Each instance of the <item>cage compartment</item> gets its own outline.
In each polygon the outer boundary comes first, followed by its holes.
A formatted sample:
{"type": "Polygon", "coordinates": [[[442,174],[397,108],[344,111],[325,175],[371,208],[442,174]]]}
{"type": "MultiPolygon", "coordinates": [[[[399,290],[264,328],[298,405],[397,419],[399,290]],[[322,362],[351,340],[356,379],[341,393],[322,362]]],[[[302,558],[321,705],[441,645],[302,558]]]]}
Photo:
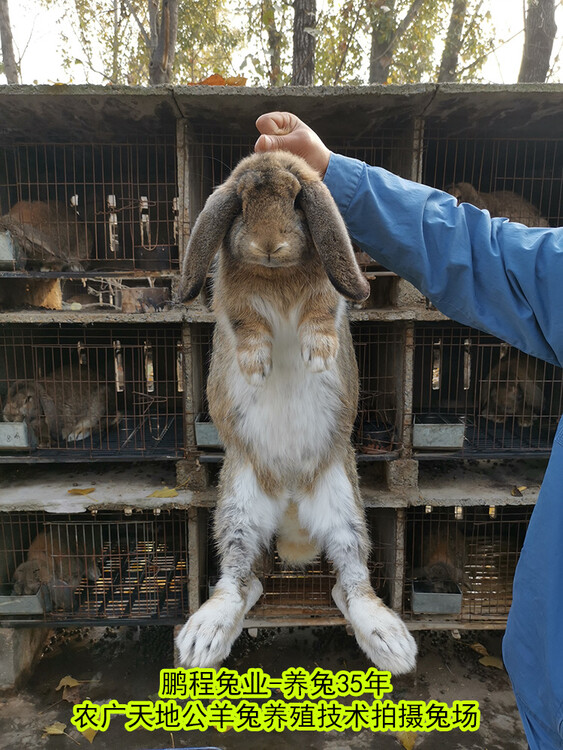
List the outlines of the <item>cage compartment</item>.
{"type": "MultiPolygon", "coordinates": [[[[273,539],[271,549],[255,562],[254,571],[262,583],[263,592],[259,600],[246,616],[248,621],[285,621],[289,624],[306,619],[322,619],[328,622],[341,620],[342,615],[332,600],[331,591],[337,580],[331,565],[323,553],[305,566],[291,567],[280,558],[273,539]]],[[[396,514],[392,509],[370,508],[365,512],[371,544],[368,565],[372,585],[376,593],[389,604],[392,597],[397,577],[395,562],[396,550],[396,514]]],[[[206,512],[206,524],[201,530],[207,542],[203,550],[204,563],[200,572],[200,596],[202,601],[212,595],[219,576],[219,563],[213,538],[213,512],[206,512]]]]}
{"type": "Polygon", "coordinates": [[[183,456],[184,353],[181,328],[177,326],[113,326],[106,324],[93,328],[67,325],[37,327],[20,325],[0,326],[0,398],[3,419],[0,435],[0,450],[5,461],[12,455],[21,459],[69,461],[89,459],[172,458],[183,456]],[[28,451],[22,446],[17,449],[9,438],[18,422],[30,434],[28,451]]]}
{"type": "Polygon", "coordinates": [[[430,120],[426,128],[423,170],[423,182],[452,192],[459,202],[467,202],[488,210],[492,216],[500,216],[531,226],[560,226],[562,221],[561,211],[563,192],[562,172],[563,168],[563,140],[550,137],[538,138],[531,128],[520,134],[487,134],[486,126],[471,136],[458,137],[448,132],[443,126],[437,125],[430,120]]]}
{"type": "MultiPolygon", "coordinates": [[[[417,430],[429,418],[459,421],[459,439],[464,424],[464,439],[455,455],[472,456],[547,455],[550,451],[563,405],[563,385],[561,369],[524,354],[492,336],[457,324],[415,324],[413,402],[413,446],[416,450],[425,449],[417,454],[420,459],[431,453],[429,445],[420,446],[417,430]]],[[[452,449],[456,446],[436,446],[435,450],[452,449]]]]}
{"type": "Polygon", "coordinates": [[[8,230],[17,244],[19,251],[12,262],[3,254],[2,270],[6,271],[49,272],[79,272],[100,274],[121,271],[167,272],[178,268],[178,218],[179,214],[175,138],[166,135],[131,142],[97,143],[0,143],[0,230],[8,230]]]}
{"type": "Polygon", "coordinates": [[[101,512],[94,516],[64,516],[45,513],[0,513],[0,622],[31,618],[50,623],[74,623],[95,621],[152,622],[156,619],[182,621],[188,610],[188,591],[187,514],[182,511],[164,511],[156,515],[149,512],[138,513],[131,517],[119,512],[101,512]]]}
{"type": "Polygon", "coordinates": [[[399,395],[402,391],[403,346],[404,336],[401,328],[387,324],[377,323],[353,323],[351,327],[359,374],[359,391],[358,410],[354,434],[354,444],[361,457],[366,458],[384,457],[401,446],[400,414],[399,395]]]}
{"type": "Polygon", "coordinates": [[[430,507],[407,508],[405,533],[406,571],[404,595],[404,615],[409,618],[432,615],[455,615],[455,622],[482,622],[493,621],[501,623],[506,619],[512,599],[512,587],[514,574],[533,506],[510,506],[430,507]]]}

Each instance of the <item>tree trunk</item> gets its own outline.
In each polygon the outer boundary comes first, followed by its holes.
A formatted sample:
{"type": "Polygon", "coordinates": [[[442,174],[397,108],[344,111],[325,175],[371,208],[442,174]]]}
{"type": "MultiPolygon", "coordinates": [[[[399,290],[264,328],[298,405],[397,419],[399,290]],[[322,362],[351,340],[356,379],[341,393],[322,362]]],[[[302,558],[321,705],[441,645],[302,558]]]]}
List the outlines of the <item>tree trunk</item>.
{"type": "MultiPolygon", "coordinates": [[[[158,24],[156,44],[152,34],[155,23],[151,23],[151,40],[152,52],[149,67],[149,85],[165,84],[171,82],[175,53],[178,24],[178,0],[162,0],[160,20],[158,24]]],[[[151,19],[156,17],[153,7],[153,12],[148,14],[151,19]]],[[[151,4],[155,0],[149,0],[149,9],[151,4]]]]}
{"type": "Polygon", "coordinates": [[[283,35],[276,26],[275,11],[272,0],[264,0],[263,6],[262,19],[268,35],[270,66],[269,76],[270,80],[269,82],[271,86],[277,86],[281,85],[281,44],[283,39],[283,35]]]}
{"type": "Polygon", "coordinates": [[[453,0],[452,10],[438,77],[438,82],[448,82],[455,81],[459,55],[462,44],[462,35],[467,9],[467,0],[453,0]]]}
{"type": "Polygon", "coordinates": [[[525,26],[525,37],[524,48],[518,82],[544,82],[547,77],[553,44],[557,29],[554,18],[555,14],[554,0],[529,0],[525,26]]]}
{"type": "MultiPolygon", "coordinates": [[[[413,0],[406,14],[399,24],[395,26],[394,0],[386,4],[389,9],[383,16],[381,10],[372,16],[372,25],[370,59],[370,83],[384,83],[388,80],[390,67],[395,49],[398,42],[416,17],[425,0],[413,0]]],[[[378,2],[376,6],[382,4],[378,2]]]]}
{"type": "Polygon", "coordinates": [[[8,84],[19,84],[19,72],[14,53],[13,46],[13,40],[9,14],[8,0],[0,0],[0,39],[2,55],[3,68],[8,84]]]}
{"type": "Polygon", "coordinates": [[[316,0],[294,0],[293,58],[292,85],[312,86],[314,82],[315,60],[315,49],[316,39],[313,31],[316,24],[316,0]]]}

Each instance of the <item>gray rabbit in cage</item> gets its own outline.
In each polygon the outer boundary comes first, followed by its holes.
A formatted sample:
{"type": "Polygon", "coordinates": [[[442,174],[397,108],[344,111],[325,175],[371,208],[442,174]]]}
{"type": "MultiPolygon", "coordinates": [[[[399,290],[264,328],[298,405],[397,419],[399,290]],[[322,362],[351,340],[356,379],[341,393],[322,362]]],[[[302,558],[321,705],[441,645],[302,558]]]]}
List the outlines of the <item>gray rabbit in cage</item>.
{"type": "Polygon", "coordinates": [[[61,203],[49,203],[41,201],[20,201],[12,206],[8,214],[0,217],[0,228],[9,230],[16,239],[23,250],[26,265],[39,263],[48,270],[63,270],[82,271],[87,267],[92,245],[92,238],[86,225],[79,221],[71,208],[61,203]]]}
{"type": "Polygon", "coordinates": [[[524,198],[511,191],[494,191],[489,193],[479,192],[471,183],[462,182],[451,185],[447,188],[448,192],[457,198],[458,203],[470,203],[478,208],[488,210],[491,217],[503,217],[530,227],[549,227],[548,222],[534,205],[524,198]]]}
{"type": "Polygon", "coordinates": [[[336,569],[337,581],[332,592],[333,599],[353,629],[358,643],[375,665],[399,675],[414,668],[417,646],[400,617],[383,603],[372,588],[367,563],[369,544],[351,437],[358,401],[358,371],[344,298],[360,301],[369,295],[369,285],[357,265],[345,225],[329,193],[317,174],[301,158],[281,152],[246,157],[208,200],[193,229],[184,262],[180,295],[185,302],[195,299],[203,287],[212,258],[220,251],[214,282],[213,304],[217,320],[208,385],[209,410],[227,451],[221,474],[215,531],[221,557],[221,574],[212,596],[189,619],[177,638],[181,664],[191,667],[211,667],[225,659],[242,628],[244,617],[262,594],[255,563],[277,532],[278,553],[290,564],[303,566],[323,548],[336,569]]]}
{"type": "Polygon", "coordinates": [[[68,443],[82,441],[95,431],[100,431],[103,419],[107,412],[107,387],[98,382],[96,374],[88,369],[77,366],[68,366],[57,370],[41,380],[18,380],[10,385],[3,410],[4,422],[26,422],[33,430],[41,447],[55,447],[64,441],[68,443]]]}
{"type": "Polygon", "coordinates": [[[83,544],[64,527],[52,526],[36,535],[27,551],[27,559],[17,567],[14,573],[12,595],[33,595],[40,592],[45,610],[63,609],[67,610],[72,609],[73,595],[85,575],[92,582],[97,581],[101,575],[92,544],[87,543],[83,544]]]}
{"type": "Polygon", "coordinates": [[[522,354],[515,357],[503,357],[490,371],[487,378],[481,385],[481,401],[480,405],[481,413],[485,418],[496,423],[504,423],[509,418],[515,418],[517,423],[521,427],[530,427],[534,424],[545,409],[545,401],[543,391],[537,382],[534,361],[529,357],[522,354]]]}

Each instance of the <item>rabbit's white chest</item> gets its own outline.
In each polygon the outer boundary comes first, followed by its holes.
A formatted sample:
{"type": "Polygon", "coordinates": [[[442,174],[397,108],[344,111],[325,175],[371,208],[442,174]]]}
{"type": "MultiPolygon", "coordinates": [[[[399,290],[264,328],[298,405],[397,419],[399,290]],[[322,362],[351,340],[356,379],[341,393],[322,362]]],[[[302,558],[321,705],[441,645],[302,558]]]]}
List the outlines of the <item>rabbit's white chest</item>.
{"type": "Polygon", "coordinates": [[[237,429],[244,443],[251,446],[266,464],[281,471],[291,469],[300,472],[313,472],[329,449],[337,424],[340,388],[339,377],[335,367],[323,372],[312,372],[304,360],[298,331],[299,311],[295,311],[286,318],[269,311],[269,319],[273,332],[271,372],[259,385],[250,385],[242,374],[234,358],[229,380],[229,387],[232,399],[238,408],[239,417],[237,429]]]}

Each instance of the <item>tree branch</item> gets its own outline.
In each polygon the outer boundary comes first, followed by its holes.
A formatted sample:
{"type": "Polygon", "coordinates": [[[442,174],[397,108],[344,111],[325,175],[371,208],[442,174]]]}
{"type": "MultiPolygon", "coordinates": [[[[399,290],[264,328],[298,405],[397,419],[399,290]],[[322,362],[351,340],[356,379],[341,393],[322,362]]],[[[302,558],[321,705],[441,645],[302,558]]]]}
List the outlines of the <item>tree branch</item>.
{"type": "Polygon", "coordinates": [[[121,0],[125,6],[129,11],[137,24],[142,37],[148,49],[150,49],[151,44],[151,40],[149,35],[146,30],[143,24],[130,1],[131,0],[121,0]]]}

